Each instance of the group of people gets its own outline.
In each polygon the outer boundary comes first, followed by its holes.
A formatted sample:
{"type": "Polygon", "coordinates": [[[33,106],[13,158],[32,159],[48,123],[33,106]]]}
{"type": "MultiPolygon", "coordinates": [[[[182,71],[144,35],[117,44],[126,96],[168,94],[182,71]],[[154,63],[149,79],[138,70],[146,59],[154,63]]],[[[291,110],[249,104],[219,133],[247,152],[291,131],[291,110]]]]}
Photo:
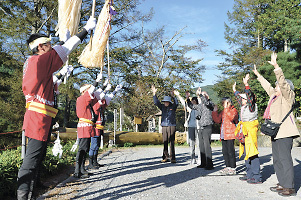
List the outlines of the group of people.
{"type": "MultiPolygon", "coordinates": [[[[27,41],[32,54],[25,62],[23,68],[23,76],[22,89],[26,99],[26,111],[24,116],[23,131],[28,139],[27,147],[23,162],[18,172],[17,185],[17,200],[35,199],[35,188],[39,179],[39,170],[46,155],[47,144],[50,139],[52,126],[58,111],[57,106],[56,98],[58,94],[58,87],[65,77],[69,76],[74,67],[67,65],[63,66],[68,59],[68,55],[82,42],[89,32],[95,28],[96,24],[96,18],[90,17],[83,29],[77,34],[71,37],[68,31],[66,33],[65,41],[61,41],[59,44],[52,47],[50,38],[45,35],[37,33],[31,35],[27,41]]],[[[76,164],[74,173],[74,177],[81,178],[88,177],[88,173],[85,169],[85,162],[86,154],[89,153],[89,167],[94,169],[101,166],[97,161],[97,156],[100,145],[100,137],[103,133],[104,125],[104,110],[109,104],[114,95],[123,87],[119,84],[113,92],[108,95],[106,94],[111,88],[108,78],[104,83],[102,88],[96,88],[102,79],[102,74],[99,74],[93,85],[88,84],[84,84],[80,89],[81,96],[77,98],[76,107],[76,112],[79,119],[77,130],[78,142],[77,140],[78,151],[76,157],[76,164]]]]}
{"type": "Polygon", "coordinates": [[[77,116],[79,120],[77,127],[77,135],[78,139],[76,143],[78,144],[78,151],[76,157],[76,164],[74,173],[74,177],[79,178],[85,178],[89,177],[89,172],[85,170],[85,165],[86,155],[89,154],[89,163],[88,168],[93,169],[97,169],[102,166],[98,163],[97,159],[98,151],[100,147],[101,137],[103,133],[105,123],[104,114],[104,110],[109,104],[114,95],[123,87],[119,84],[112,93],[108,95],[105,94],[112,88],[107,79],[102,88],[96,89],[97,84],[101,79],[101,75],[100,73],[93,85],[87,84],[83,85],[80,89],[81,96],[77,98],[76,105],[76,110],[77,116]]]}
{"type": "MultiPolygon", "coordinates": [[[[263,183],[260,171],[260,165],[257,141],[258,124],[258,109],[256,103],[256,95],[252,92],[248,83],[249,75],[247,74],[243,80],[245,87],[244,93],[237,92],[235,82],[233,88],[234,95],[240,106],[240,113],[234,107],[230,98],[226,97],[222,99],[223,110],[218,113],[218,108],[210,99],[208,94],[200,88],[196,91],[196,97],[190,98],[190,94],[186,91],[186,101],[180,96],[178,91],[171,91],[171,96],[165,96],[161,104],[156,95],[157,89],[152,85],[153,99],[155,104],[162,112],[162,118],[161,122],[164,148],[161,163],[167,162],[176,163],[175,145],[176,119],[175,115],[178,104],[177,96],[185,108],[189,113],[185,125],[188,129],[189,144],[191,148],[191,164],[197,163],[197,167],[207,170],[213,170],[211,142],[212,127],[213,123],[221,123],[220,137],[222,144],[222,151],[226,167],[220,171],[225,175],[232,175],[236,173],[236,163],[234,143],[236,134],[243,133],[246,142],[240,144],[239,151],[239,157],[244,156],[246,168],[246,175],[238,179],[253,184],[263,183]],[[196,160],[196,143],[198,156],[196,160]],[[167,149],[170,142],[170,150],[167,149]]],[[[33,33],[27,41],[33,55],[28,58],[24,64],[22,89],[26,99],[26,112],[24,116],[23,130],[28,139],[27,150],[18,174],[17,186],[17,199],[30,199],[33,194],[40,167],[46,153],[46,149],[54,119],[58,111],[56,107],[56,93],[58,84],[74,69],[69,66],[63,67],[58,74],[54,75],[63,65],[67,60],[69,55],[96,25],[96,19],[91,16],[82,31],[58,45],[52,47],[48,36],[33,33]]],[[[83,85],[80,89],[81,96],[76,101],[76,112],[79,119],[77,131],[78,135],[78,151],[76,157],[76,164],[74,176],[80,178],[88,177],[88,173],[84,167],[86,154],[89,153],[89,168],[94,169],[100,167],[97,161],[97,156],[105,121],[103,113],[115,94],[122,86],[118,85],[110,95],[105,94],[112,88],[107,79],[102,88],[96,89],[102,78],[100,73],[93,85],[83,85]]],[[[291,154],[293,139],[299,136],[299,132],[296,126],[293,114],[290,114],[288,118],[283,122],[276,137],[272,139],[272,152],[274,169],[279,183],[269,189],[283,196],[290,196],[296,194],[294,187],[294,172],[291,154]]],[[[255,66],[253,71],[262,86],[270,97],[267,108],[264,113],[264,118],[276,122],[280,122],[293,106],[295,99],[294,86],[292,82],[284,77],[282,70],[276,62],[277,55],[273,53],[269,62],[273,66],[277,81],[274,89],[266,79],[260,75],[255,66]]]]}
{"type": "MultiPolygon", "coordinates": [[[[249,73],[242,79],[245,87],[243,94],[236,90],[236,82],[232,87],[234,96],[240,107],[239,111],[234,107],[230,97],[223,97],[221,103],[223,108],[221,112],[218,111],[218,106],[211,101],[208,94],[200,88],[197,89],[195,97],[190,98],[189,92],[186,92],[186,101],[180,96],[178,91],[171,91],[171,96],[164,96],[161,104],[156,95],[157,90],[154,85],[152,88],[154,103],[162,112],[162,117],[161,122],[164,148],[161,162],[167,162],[176,163],[175,148],[174,148],[176,125],[175,114],[178,104],[177,96],[183,106],[189,113],[184,125],[188,130],[188,142],[190,146],[191,164],[197,164],[197,168],[203,168],[206,170],[214,170],[211,145],[212,124],[216,123],[220,124],[220,139],[222,143],[222,152],[225,163],[225,167],[219,172],[224,175],[232,175],[236,174],[236,161],[234,141],[238,135],[243,135],[244,141],[241,141],[239,147],[239,158],[244,155],[246,170],[246,174],[238,179],[251,184],[260,184],[263,182],[260,170],[260,164],[257,137],[259,123],[258,120],[258,108],[256,102],[256,95],[252,91],[248,82],[250,78],[249,73]],[[198,159],[196,159],[195,146],[197,146],[198,159]],[[170,143],[170,156],[168,152],[168,143],[170,143]]],[[[279,183],[274,186],[270,187],[270,190],[277,193],[282,196],[293,196],[297,194],[294,188],[294,171],[291,153],[293,143],[293,139],[300,136],[300,134],[295,123],[294,115],[291,112],[281,125],[277,137],[271,138],[272,146],[273,165],[279,183]]],[[[290,111],[294,105],[295,100],[294,85],[289,79],[285,79],[283,72],[277,63],[277,54],[272,52],[270,64],[274,67],[274,72],[277,80],[274,87],[262,76],[259,74],[255,64],[253,71],[259,82],[270,97],[268,104],[263,117],[264,119],[279,123],[290,111]]]]}

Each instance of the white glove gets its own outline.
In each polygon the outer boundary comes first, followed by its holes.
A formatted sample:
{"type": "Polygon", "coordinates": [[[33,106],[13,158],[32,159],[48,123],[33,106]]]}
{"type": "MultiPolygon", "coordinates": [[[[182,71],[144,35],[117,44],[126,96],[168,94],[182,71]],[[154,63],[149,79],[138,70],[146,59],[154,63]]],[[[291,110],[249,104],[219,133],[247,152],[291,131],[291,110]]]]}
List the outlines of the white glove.
{"type": "Polygon", "coordinates": [[[111,84],[109,83],[105,89],[104,91],[105,93],[111,89],[111,84]]]}
{"type": "Polygon", "coordinates": [[[78,138],[72,147],[71,150],[73,152],[75,152],[78,146],[78,138]]]}
{"type": "Polygon", "coordinates": [[[60,34],[60,41],[66,42],[71,36],[70,32],[67,28],[64,36],[63,34],[62,37],[60,34]]]}
{"type": "Polygon", "coordinates": [[[110,95],[114,96],[121,88],[122,90],[122,85],[120,84],[118,85],[117,85],[115,89],[110,95]]]}
{"type": "MultiPolygon", "coordinates": [[[[60,71],[60,74],[64,76],[67,72],[68,70],[69,65],[65,65],[60,71]]],[[[72,67],[71,64],[70,66],[72,67]]]]}
{"type": "Polygon", "coordinates": [[[103,86],[105,86],[109,83],[109,79],[107,78],[104,83],[103,86]]]}
{"type": "Polygon", "coordinates": [[[70,76],[72,71],[73,71],[74,67],[72,65],[68,65],[66,75],[65,75],[67,79],[69,76],[70,76]]]}
{"type": "Polygon", "coordinates": [[[94,93],[95,97],[99,100],[101,100],[100,95],[102,94],[103,90],[101,88],[97,89],[94,93]]]}
{"type": "Polygon", "coordinates": [[[103,91],[99,96],[99,98],[97,99],[101,100],[105,97],[105,93],[103,91]]]}
{"type": "Polygon", "coordinates": [[[53,83],[56,84],[57,83],[59,79],[54,75],[53,76],[53,83]]]}
{"type": "Polygon", "coordinates": [[[94,29],[96,25],[96,18],[95,18],[91,16],[90,17],[85,26],[84,27],[87,31],[88,33],[89,31],[94,29]]]}
{"type": "Polygon", "coordinates": [[[100,72],[97,77],[96,82],[100,82],[102,79],[102,73],[100,72]]]}
{"type": "Polygon", "coordinates": [[[115,91],[118,92],[121,88],[122,90],[122,84],[120,84],[116,86],[115,91]]]}

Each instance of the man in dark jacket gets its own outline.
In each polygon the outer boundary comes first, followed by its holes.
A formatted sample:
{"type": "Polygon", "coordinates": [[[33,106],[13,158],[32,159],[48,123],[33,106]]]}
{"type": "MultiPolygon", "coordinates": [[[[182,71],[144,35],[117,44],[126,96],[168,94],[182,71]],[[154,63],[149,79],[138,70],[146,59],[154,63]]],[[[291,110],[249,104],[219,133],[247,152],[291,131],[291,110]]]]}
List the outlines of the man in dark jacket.
{"type": "Polygon", "coordinates": [[[175,148],[174,144],[175,138],[176,125],[175,112],[177,108],[178,104],[177,98],[175,98],[174,93],[174,91],[171,92],[171,94],[172,98],[170,96],[165,96],[163,100],[162,99],[163,104],[159,101],[156,95],[156,93],[157,89],[153,85],[152,88],[154,103],[162,112],[162,117],[161,122],[163,138],[164,147],[163,151],[162,162],[164,163],[169,161],[169,158],[171,158],[171,163],[176,163],[175,154],[175,148]],[[169,157],[168,150],[168,144],[170,141],[170,155],[169,157]],[[172,99],[173,98],[174,99],[174,103],[172,103],[172,99]]]}

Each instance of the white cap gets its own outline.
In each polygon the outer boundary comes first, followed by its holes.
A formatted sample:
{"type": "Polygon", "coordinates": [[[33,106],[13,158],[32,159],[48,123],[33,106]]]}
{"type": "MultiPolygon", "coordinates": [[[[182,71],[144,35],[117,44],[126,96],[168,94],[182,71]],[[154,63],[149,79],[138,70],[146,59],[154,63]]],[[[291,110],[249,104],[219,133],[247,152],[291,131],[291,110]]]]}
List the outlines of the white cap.
{"type": "Polygon", "coordinates": [[[83,85],[80,89],[80,93],[81,93],[86,90],[90,88],[92,86],[88,84],[83,85]]]}

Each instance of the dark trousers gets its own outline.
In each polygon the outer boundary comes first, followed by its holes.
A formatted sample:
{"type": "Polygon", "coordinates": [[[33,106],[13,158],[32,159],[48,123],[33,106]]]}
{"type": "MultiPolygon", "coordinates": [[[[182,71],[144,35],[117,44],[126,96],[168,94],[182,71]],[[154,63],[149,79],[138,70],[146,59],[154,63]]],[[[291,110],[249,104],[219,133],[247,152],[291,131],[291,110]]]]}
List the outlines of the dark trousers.
{"type": "Polygon", "coordinates": [[[47,142],[45,142],[37,140],[30,138],[28,138],[28,143],[24,159],[18,173],[18,177],[17,182],[18,190],[31,191],[33,191],[33,189],[39,168],[43,160],[45,151],[46,151],[47,146],[47,142]]]}
{"type": "Polygon", "coordinates": [[[195,159],[195,144],[197,131],[196,127],[188,127],[188,137],[189,145],[191,149],[191,159],[195,159]]]}
{"type": "Polygon", "coordinates": [[[222,151],[226,166],[227,167],[236,168],[236,160],[235,155],[234,140],[222,140],[222,151]]]}
{"type": "MultiPolygon", "coordinates": [[[[258,155],[254,155],[256,156],[249,157],[248,160],[245,160],[246,170],[246,176],[250,179],[254,178],[257,181],[262,181],[262,177],[260,171],[260,163],[258,155]]],[[[245,152],[244,153],[245,155],[245,152]]]]}
{"type": "Polygon", "coordinates": [[[86,154],[89,150],[90,146],[91,138],[79,138],[78,149],[77,155],[76,157],[77,161],[78,159],[79,154],[86,155],[86,154]]]}
{"type": "Polygon", "coordinates": [[[211,140],[212,129],[212,125],[207,125],[209,126],[200,127],[202,128],[198,129],[199,150],[199,154],[201,157],[201,165],[208,167],[213,167],[212,157],[211,140]]]}
{"type": "Polygon", "coordinates": [[[163,155],[162,157],[163,159],[171,157],[170,158],[173,160],[175,160],[175,148],[174,144],[175,140],[175,133],[176,127],[174,126],[168,126],[166,127],[162,127],[163,141],[164,147],[163,151],[163,155]],[[170,155],[169,157],[168,150],[168,143],[170,143],[170,155]]]}
{"type": "Polygon", "coordinates": [[[272,148],[273,164],[276,175],[280,185],[285,188],[294,188],[294,171],[292,158],[291,153],[292,148],[293,144],[293,139],[294,138],[290,137],[289,138],[285,138],[274,140],[272,140],[272,148]]]}

